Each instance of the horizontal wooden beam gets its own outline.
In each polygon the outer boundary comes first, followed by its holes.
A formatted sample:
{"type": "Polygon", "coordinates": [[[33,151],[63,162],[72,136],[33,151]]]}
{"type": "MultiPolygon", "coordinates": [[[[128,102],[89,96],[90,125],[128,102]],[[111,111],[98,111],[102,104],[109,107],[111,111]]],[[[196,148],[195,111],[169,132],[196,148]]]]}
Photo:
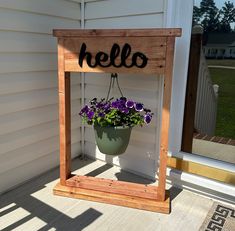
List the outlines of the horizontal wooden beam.
{"type": "Polygon", "coordinates": [[[117,37],[114,42],[113,37],[102,37],[62,38],[64,46],[64,70],[68,72],[97,72],[120,73],[134,73],[157,74],[163,75],[165,73],[166,53],[166,37],[148,37],[117,37]],[[81,52],[81,48],[85,45],[85,52],[81,52]],[[107,60],[103,61],[105,52],[107,60]],[[139,56],[134,56],[139,53],[143,54],[139,56]],[[145,63],[144,67],[138,66],[145,63]],[[88,52],[90,59],[87,58],[88,52]],[[113,47],[115,42],[115,50],[113,47]],[[127,46],[130,48],[123,48],[127,46]]]}
{"type": "Polygon", "coordinates": [[[95,190],[104,192],[120,194],[129,196],[133,196],[157,200],[157,186],[148,185],[135,183],[120,181],[102,178],[85,176],[74,176],[72,177],[66,181],[66,185],[68,186],[80,188],[87,189],[95,190]]]}
{"type": "Polygon", "coordinates": [[[59,183],[58,183],[53,190],[53,193],[56,195],[75,198],[80,199],[94,201],[104,203],[128,207],[133,208],[150,211],[163,213],[168,214],[170,213],[170,201],[169,192],[167,192],[167,195],[166,200],[162,201],[158,201],[145,198],[136,197],[107,192],[93,190],[89,189],[85,189],[76,187],[68,186],[64,186],[59,183]]]}
{"type": "Polygon", "coordinates": [[[181,28],[175,28],[159,29],[153,28],[151,29],[57,29],[53,30],[53,36],[56,37],[108,37],[133,37],[131,36],[140,37],[153,37],[162,36],[167,37],[171,36],[176,37],[180,37],[182,32],[181,28]]]}

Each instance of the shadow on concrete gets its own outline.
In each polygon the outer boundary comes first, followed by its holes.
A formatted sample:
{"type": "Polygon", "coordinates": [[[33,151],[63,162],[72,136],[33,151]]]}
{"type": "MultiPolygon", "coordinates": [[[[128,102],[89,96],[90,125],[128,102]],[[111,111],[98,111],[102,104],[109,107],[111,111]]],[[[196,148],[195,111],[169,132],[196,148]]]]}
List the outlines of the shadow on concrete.
{"type": "MultiPolygon", "coordinates": [[[[68,231],[77,230],[82,230],[102,215],[102,213],[92,208],[89,208],[74,218],[69,217],[64,213],[36,198],[32,194],[46,187],[46,184],[53,181],[57,179],[59,175],[59,169],[57,168],[40,176],[25,184],[17,188],[2,195],[0,201],[0,215],[3,219],[3,225],[1,223],[2,231],[9,231],[14,229],[24,224],[34,218],[42,220],[46,225],[39,229],[37,229],[41,231],[48,230],[52,228],[56,230],[70,230],[68,231]],[[9,224],[4,227],[4,221],[8,223],[7,215],[15,211],[20,208],[21,208],[27,211],[28,215],[20,219],[16,217],[15,222],[9,224]]],[[[94,161],[87,159],[89,160],[77,160],[73,161],[73,169],[78,169],[84,166],[93,162],[94,161]]]]}

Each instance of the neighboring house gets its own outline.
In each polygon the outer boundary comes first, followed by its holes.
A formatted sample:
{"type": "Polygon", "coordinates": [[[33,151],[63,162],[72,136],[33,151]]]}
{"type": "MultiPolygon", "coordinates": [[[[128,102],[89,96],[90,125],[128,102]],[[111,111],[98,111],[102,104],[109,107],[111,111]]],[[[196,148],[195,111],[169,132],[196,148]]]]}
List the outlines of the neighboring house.
{"type": "Polygon", "coordinates": [[[234,32],[232,33],[212,33],[208,34],[207,40],[205,45],[204,46],[203,50],[206,57],[207,58],[214,58],[218,59],[231,58],[235,58],[235,34],[234,32]]]}

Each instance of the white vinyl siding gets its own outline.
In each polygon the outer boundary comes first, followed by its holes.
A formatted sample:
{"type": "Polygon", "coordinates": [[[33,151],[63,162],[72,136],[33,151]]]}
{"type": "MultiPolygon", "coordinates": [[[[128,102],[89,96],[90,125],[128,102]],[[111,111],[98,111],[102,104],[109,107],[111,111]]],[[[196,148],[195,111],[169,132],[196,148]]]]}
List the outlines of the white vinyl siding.
{"type": "MultiPolygon", "coordinates": [[[[124,95],[129,98],[131,98],[138,102],[143,102],[147,108],[151,108],[154,113],[154,118],[152,123],[148,126],[133,128],[129,145],[125,154],[113,158],[100,153],[95,144],[93,128],[85,126],[85,153],[95,158],[119,165],[124,169],[154,178],[156,170],[156,163],[159,153],[159,138],[160,124],[161,106],[162,80],[160,76],[146,75],[129,75],[119,74],[119,82],[124,95]]],[[[163,27],[164,11],[164,0],[149,0],[145,1],[139,0],[109,0],[107,1],[85,1],[85,29],[93,29],[107,28],[111,29],[122,28],[159,28],[163,27]]],[[[86,102],[95,97],[99,98],[106,97],[110,78],[110,74],[97,74],[87,73],[85,76],[85,100],[86,102]]]]}
{"type": "MultiPolygon", "coordinates": [[[[81,23],[80,14],[80,3],[62,0],[6,0],[0,2],[0,193],[5,191],[59,164],[59,139],[58,116],[58,92],[57,69],[57,44],[56,40],[52,35],[52,29],[57,28],[80,28],[81,23]]],[[[80,107],[80,76],[77,74],[72,74],[72,155],[74,156],[81,153],[80,121],[77,115],[80,107]]]]}
{"type": "Polygon", "coordinates": [[[119,1],[111,0],[103,0],[99,1],[87,1],[85,4],[85,29],[94,28],[128,28],[151,28],[162,27],[163,23],[164,9],[164,0],[149,0],[145,1],[139,0],[117,0],[119,1]]]}

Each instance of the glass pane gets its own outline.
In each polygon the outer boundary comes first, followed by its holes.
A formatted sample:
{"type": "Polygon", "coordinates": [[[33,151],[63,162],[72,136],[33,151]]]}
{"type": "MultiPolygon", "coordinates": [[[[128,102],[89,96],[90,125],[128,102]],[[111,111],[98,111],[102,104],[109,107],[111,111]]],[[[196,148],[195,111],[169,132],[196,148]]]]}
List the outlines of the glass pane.
{"type": "Polygon", "coordinates": [[[194,14],[193,20],[194,24],[201,24],[203,28],[202,44],[199,69],[197,89],[195,114],[194,125],[194,132],[192,146],[192,153],[207,157],[224,161],[235,164],[235,27],[235,18],[230,16],[235,14],[235,9],[233,1],[228,2],[216,0],[207,1],[203,0],[201,1],[195,1],[194,14]]]}

